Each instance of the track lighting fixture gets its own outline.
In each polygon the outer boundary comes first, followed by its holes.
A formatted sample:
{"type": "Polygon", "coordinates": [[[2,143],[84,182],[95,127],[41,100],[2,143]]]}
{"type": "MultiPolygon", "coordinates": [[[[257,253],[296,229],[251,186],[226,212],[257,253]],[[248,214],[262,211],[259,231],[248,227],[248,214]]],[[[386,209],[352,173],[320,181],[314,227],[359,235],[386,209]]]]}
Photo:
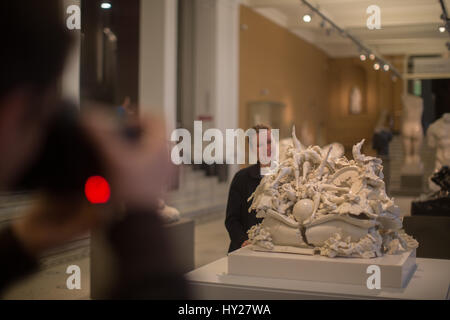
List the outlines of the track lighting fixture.
{"type": "MultiPolygon", "coordinates": [[[[329,37],[334,30],[337,34],[352,41],[359,50],[359,60],[364,61],[369,60],[373,61],[373,68],[376,70],[382,70],[391,72],[393,76],[393,81],[399,77],[401,77],[401,73],[387,61],[383,59],[379,54],[372,53],[372,49],[368,47],[357,38],[347,31],[340,27],[324,14],[320,10],[318,7],[310,3],[310,0],[300,0],[302,4],[310,11],[303,16],[303,21],[307,23],[311,22],[313,14],[318,16],[322,20],[319,24],[320,28],[325,30],[326,35],[329,37]]],[[[450,25],[446,27],[442,27],[446,30],[450,29],[450,25]]],[[[450,19],[446,19],[445,21],[450,23],[450,19]]],[[[448,44],[448,48],[450,51],[450,41],[448,44]]],[[[441,32],[442,28],[438,28],[441,32]]]]}

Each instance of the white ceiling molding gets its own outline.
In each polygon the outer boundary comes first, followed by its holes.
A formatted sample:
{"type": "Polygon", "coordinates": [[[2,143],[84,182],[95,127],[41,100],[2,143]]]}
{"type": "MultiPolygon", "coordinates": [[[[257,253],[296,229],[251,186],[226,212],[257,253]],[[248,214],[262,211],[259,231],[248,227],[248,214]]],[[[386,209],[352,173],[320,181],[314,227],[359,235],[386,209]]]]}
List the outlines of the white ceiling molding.
{"type": "MultiPolygon", "coordinates": [[[[312,4],[319,7],[320,11],[333,21],[340,27],[368,45],[382,55],[424,55],[445,55],[448,51],[445,43],[450,40],[448,33],[439,33],[438,28],[442,23],[440,17],[442,13],[439,1],[425,0],[377,0],[376,4],[381,8],[381,30],[369,30],[366,26],[367,15],[366,8],[370,5],[374,4],[374,0],[309,0],[312,4]]],[[[302,4],[300,0],[242,0],[242,2],[270,20],[287,29],[302,39],[315,45],[332,57],[357,56],[359,50],[349,40],[332,33],[328,37],[320,26],[321,19],[315,15],[310,23],[304,23],[301,17],[310,10],[302,4]]],[[[450,0],[445,0],[446,5],[450,8],[450,0]]]]}

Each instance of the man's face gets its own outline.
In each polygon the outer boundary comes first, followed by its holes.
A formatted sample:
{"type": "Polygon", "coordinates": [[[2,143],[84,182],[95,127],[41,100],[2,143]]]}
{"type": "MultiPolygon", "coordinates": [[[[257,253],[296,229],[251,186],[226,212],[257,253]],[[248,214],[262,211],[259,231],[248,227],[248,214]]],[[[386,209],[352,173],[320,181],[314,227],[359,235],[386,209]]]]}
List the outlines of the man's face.
{"type": "Polygon", "coordinates": [[[37,95],[26,89],[19,89],[6,95],[0,99],[0,155],[0,190],[4,190],[8,188],[33,161],[38,153],[41,146],[41,141],[47,127],[49,119],[55,110],[54,103],[54,91],[49,89],[46,93],[37,95]]]}
{"type": "Polygon", "coordinates": [[[271,155],[271,130],[269,129],[270,130],[265,130],[265,134],[262,129],[258,134],[257,143],[257,151],[258,159],[261,163],[266,164],[270,161],[271,155]],[[262,159],[266,157],[267,155],[267,159],[262,159]]]}

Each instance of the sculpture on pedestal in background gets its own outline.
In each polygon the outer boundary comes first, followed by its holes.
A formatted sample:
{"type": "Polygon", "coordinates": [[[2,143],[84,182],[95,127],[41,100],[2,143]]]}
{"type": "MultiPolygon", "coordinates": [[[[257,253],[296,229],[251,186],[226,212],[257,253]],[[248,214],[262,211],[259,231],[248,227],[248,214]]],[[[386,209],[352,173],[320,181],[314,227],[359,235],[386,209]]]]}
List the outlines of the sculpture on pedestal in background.
{"type": "Polygon", "coordinates": [[[421,122],[423,110],[423,101],[420,97],[408,94],[402,96],[403,107],[402,124],[401,130],[403,142],[405,164],[404,169],[410,171],[414,171],[414,173],[419,173],[423,170],[423,165],[420,158],[420,149],[423,139],[423,131],[421,122]]]}
{"type": "Polygon", "coordinates": [[[330,257],[340,256],[370,258],[407,251],[417,247],[419,243],[402,231],[402,220],[399,207],[386,195],[381,163],[380,159],[361,154],[361,148],[364,140],[353,146],[353,160],[348,160],[345,156],[332,157],[332,146],[326,150],[316,146],[304,147],[297,139],[293,130],[293,145],[288,147],[285,158],[276,169],[262,179],[259,185],[248,201],[252,201],[249,211],[255,210],[257,218],[264,218],[263,222],[252,227],[248,232],[254,250],[308,254],[314,254],[317,250],[322,255],[330,257]]]}
{"type": "MultiPolygon", "coordinates": [[[[450,113],[445,113],[441,118],[432,123],[429,127],[427,131],[427,140],[428,146],[432,148],[436,148],[436,158],[435,163],[434,172],[438,172],[443,166],[450,166],[450,113]]],[[[440,189],[430,178],[429,183],[430,189],[436,191],[440,189]]]]}
{"type": "Polygon", "coordinates": [[[374,130],[373,143],[372,147],[376,150],[378,156],[389,156],[389,144],[393,136],[390,128],[386,124],[388,113],[387,109],[382,109],[377,123],[374,130]]]}
{"type": "Polygon", "coordinates": [[[433,184],[437,186],[437,191],[433,192],[429,194],[420,196],[417,200],[412,202],[411,211],[411,215],[421,215],[444,216],[450,216],[450,167],[445,165],[436,172],[430,178],[433,184]]]}
{"type": "Polygon", "coordinates": [[[360,114],[362,111],[362,94],[359,88],[357,87],[353,87],[350,92],[349,107],[350,113],[353,114],[360,114]]]}

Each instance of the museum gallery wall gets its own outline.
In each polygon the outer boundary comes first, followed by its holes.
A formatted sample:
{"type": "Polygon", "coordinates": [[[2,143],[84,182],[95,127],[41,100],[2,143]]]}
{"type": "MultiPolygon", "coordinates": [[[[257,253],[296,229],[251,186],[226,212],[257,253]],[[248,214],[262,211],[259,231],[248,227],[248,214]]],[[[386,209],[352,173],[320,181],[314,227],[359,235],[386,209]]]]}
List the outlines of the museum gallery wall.
{"type": "MultiPolygon", "coordinates": [[[[250,102],[257,101],[268,101],[281,103],[285,104],[283,119],[284,128],[280,128],[280,138],[288,137],[293,123],[299,127],[308,121],[312,128],[317,128],[320,123],[326,120],[326,110],[328,102],[326,94],[328,90],[327,70],[328,58],[325,53],[313,45],[302,40],[286,29],[272,22],[251,9],[241,5],[240,10],[240,24],[239,89],[239,128],[248,128],[251,124],[247,109],[250,102]]],[[[318,134],[313,132],[314,137],[318,134]]]]}
{"type": "MultiPolygon", "coordinates": [[[[394,130],[399,132],[401,123],[401,111],[402,107],[401,96],[403,92],[403,84],[401,80],[393,82],[389,73],[374,71],[371,63],[359,60],[359,58],[338,58],[329,60],[329,87],[328,96],[329,100],[327,112],[329,118],[334,120],[327,122],[327,128],[328,138],[341,143],[348,149],[362,138],[370,140],[381,110],[386,108],[389,114],[393,116],[394,124],[394,130]],[[351,113],[349,109],[349,99],[352,88],[356,86],[360,88],[363,97],[361,102],[362,106],[359,114],[351,113]]],[[[394,65],[398,70],[403,70],[403,57],[391,57],[387,57],[394,65]]],[[[374,155],[375,153],[370,149],[371,143],[369,142],[366,146],[365,153],[374,155]]]]}
{"type": "MultiPolygon", "coordinates": [[[[239,127],[246,128],[252,125],[248,110],[250,104],[255,101],[270,101],[284,104],[283,126],[280,130],[280,137],[284,138],[289,135],[291,126],[295,124],[300,134],[302,126],[308,125],[314,144],[323,145],[332,142],[340,142],[346,147],[346,153],[350,153],[352,146],[363,138],[367,139],[363,150],[366,154],[374,155],[371,140],[381,109],[386,108],[394,121],[394,130],[398,131],[400,127],[401,107],[401,95],[403,91],[402,80],[392,81],[388,73],[374,71],[372,65],[355,58],[333,58],[326,55],[323,51],[244,5],[240,7],[240,43],[239,64],[240,68],[239,83],[239,127]],[[356,87],[361,91],[361,109],[359,113],[351,113],[349,109],[351,90],[356,87]]],[[[387,57],[399,71],[403,71],[404,57],[400,56],[387,57]]],[[[298,136],[302,141],[302,133],[298,136]]]]}

